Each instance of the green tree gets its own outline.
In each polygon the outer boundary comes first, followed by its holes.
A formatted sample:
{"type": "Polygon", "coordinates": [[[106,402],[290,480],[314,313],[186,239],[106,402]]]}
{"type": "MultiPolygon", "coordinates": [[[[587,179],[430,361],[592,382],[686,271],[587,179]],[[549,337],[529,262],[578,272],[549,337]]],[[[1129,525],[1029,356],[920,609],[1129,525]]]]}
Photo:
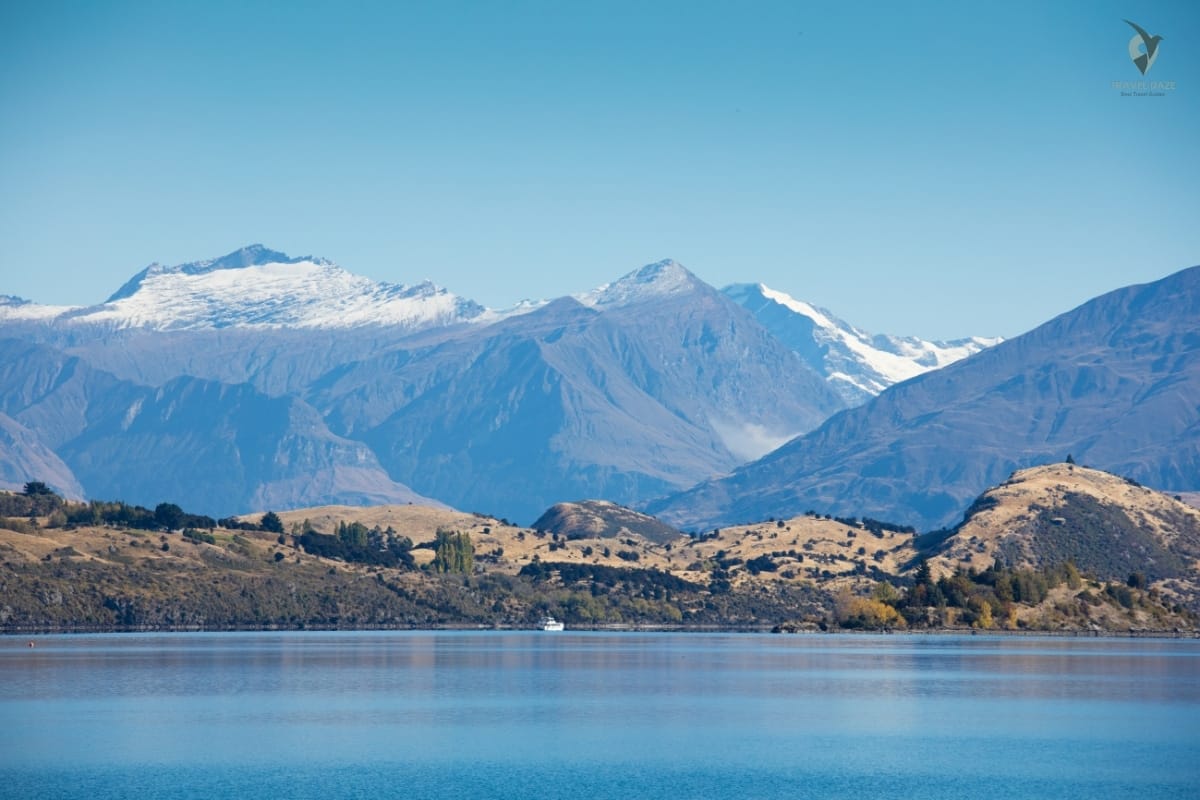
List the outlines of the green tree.
{"type": "Polygon", "coordinates": [[[932,574],[927,559],[921,557],[914,574],[914,583],[918,586],[924,585],[929,586],[933,586],[932,574]]]}
{"type": "Polygon", "coordinates": [[[283,523],[280,517],[273,511],[268,511],[262,518],[260,522],[261,529],[268,532],[279,533],[284,533],[283,523]]]}
{"type": "Polygon", "coordinates": [[[473,569],[474,550],[469,534],[464,532],[455,532],[439,528],[436,533],[435,548],[435,556],[430,566],[437,572],[446,573],[471,573],[473,569]]]}
{"type": "Polygon", "coordinates": [[[902,599],[900,594],[892,584],[882,581],[876,583],[872,590],[872,599],[895,607],[902,599]]]}
{"type": "Polygon", "coordinates": [[[185,514],[179,505],[171,503],[164,502],[157,505],[154,512],[154,520],[156,524],[163,529],[172,530],[182,527],[185,514]]]}
{"type": "Polygon", "coordinates": [[[1066,561],[1063,567],[1064,577],[1069,588],[1073,590],[1079,589],[1082,584],[1082,579],[1075,564],[1071,561],[1066,561]]]}
{"type": "Polygon", "coordinates": [[[54,494],[53,490],[46,484],[40,481],[31,481],[24,484],[23,493],[27,496],[46,495],[50,495],[54,494]]]}
{"type": "Polygon", "coordinates": [[[338,538],[349,548],[365,548],[368,544],[368,529],[360,522],[347,523],[343,521],[338,524],[337,531],[338,538]]]}

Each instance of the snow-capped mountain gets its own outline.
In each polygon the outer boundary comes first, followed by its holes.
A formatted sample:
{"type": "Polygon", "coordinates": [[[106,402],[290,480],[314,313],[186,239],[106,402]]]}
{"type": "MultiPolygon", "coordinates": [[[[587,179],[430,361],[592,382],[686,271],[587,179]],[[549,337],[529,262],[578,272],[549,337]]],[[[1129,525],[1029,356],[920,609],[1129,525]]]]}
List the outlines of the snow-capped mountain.
{"type": "Polygon", "coordinates": [[[12,295],[0,295],[0,321],[27,322],[51,321],[77,309],[77,307],[68,306],[43,305],[12,295]]]}
{"type": "Polygon", "coordinates": [[[758,457],[816,426],[844,406],[847,385],[865,395],[948,360],[949,348],[913,340],[867,336],[828,315],[761,287],[721,293],[670,259],[648,264],[587,293],[494,311],[426,282],[406,287],[357,276],[320,257],[296,258],[256,244],[215,259],[142,269],[102,304],[75,308],[49,307],[1,296],[0,357],[0,411],[29,433],[10,437],[14,481],[21,465],[51,463],[16,454],[17,442],[38,438],[91,495],[187,500],[199,510],[227,513],[261,503],[299,505],[416,493],[461,506],[531,521],[553,502],[593,496],[627,504],[684,488],[758,457]],[[42,347],[39,358],[17,358],[25,346],[42,347]],[[241,477],[213,489],[216,473],[241,477]],[[280,419],[271,437],[260,436],[272,416],[280,419]],[[193,454],[176,464],[171,453],[193,454]]]}
{"type": "Polygon", "coordinates": [[[734,284],[723,289],[724,294],[751,312],[759,322],[821,374],[825,375],[831,386],[850,405],[861,404],[890,386],[934,369],[946,366],[1000,342],[1001,338],[972,337],[948,341],[928,341],[915,337],[873,335],[854,327],[828,312],[761,284],[734,284]]]}
{"type": "Polygon", "coordinates": [[[626,504],[644,500],[698,476],[721,474],[815,426],[844,405],[825,380],[731,300],[678,265],[664,263],[636,271],[588,296],[591,306],[576,298],[562,297],[532,312],[489,326],[473,326],[463,335],[397,347],[331,371],[304,394],[337,434],[369,443],[392,478],[459,508],[488,509],[528,522],[562,497],[599,497],[626,504]]]}
{"type": "Polygon", "coordinates": [[[378,282],[351,273],[324,259],[311,257],[293,258],[254,244],[220,258],[172,266],[154,264],[142,270],[101,305],[73,308],[49,307],[15,301],[0,304],[0,318],[97,325],[119,329],[186,330],[244,328],[340,329],[373,326],[389,326],[410,331],[502,316],[427,281],[411,286],[378,282]]]}
{"type": "Polygon", "coordinates": [[[563,498],[596,497],[626,504],[677,490],[729,470],[816,426],[845,405],[824,378],[730,299],[671,260],[645,266],[586,294],[492,312],[427,284],[410,288],[374,283],[317,258],[295,259],[256,245],[215,260],[146,268],[102,304],[41,317],[15,299],[8,304],[20,317],[0,315],[0,337],[8,337],[8,349],[0,348],[0,410],[54,450],[89,495],[168,499],[222,515],[257,502],[315,504],[355,496],[392,497],[409,490],[459,506],[529,521],[563,498]],[[280,419],[270,438],[259,436],[271,417],[280,419]],[[37,358],[16,357],[29,346],[45,348],[37,358]],[[237,477],[213,490],[215,474],[237,477]],[[194,410],[185,415],[171,411],[182,403],[194,410]]]}
{"type": "Polygon", "coordinates": [[[586,306],[599,309],[623,307],[691,292],[704,283],[682,266],[670,258],[644,266],[625,275],[616,281],[605,284],[589,292],[574,295],[575,299],[586,306]]]}

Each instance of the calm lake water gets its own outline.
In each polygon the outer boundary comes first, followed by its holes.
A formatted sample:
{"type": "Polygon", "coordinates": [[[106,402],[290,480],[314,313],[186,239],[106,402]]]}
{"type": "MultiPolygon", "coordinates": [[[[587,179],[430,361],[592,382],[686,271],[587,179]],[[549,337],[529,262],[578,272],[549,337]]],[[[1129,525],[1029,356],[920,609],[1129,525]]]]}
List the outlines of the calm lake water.
{"type": "Polygon", "coordinates": [[[436,632],[177,634],[38,637],[32,650],[25,639],[0,638],[0,798],[852,798],[1200,798],[1200,642],[1183,640],[709,634],[567,633],[436,632]]]}

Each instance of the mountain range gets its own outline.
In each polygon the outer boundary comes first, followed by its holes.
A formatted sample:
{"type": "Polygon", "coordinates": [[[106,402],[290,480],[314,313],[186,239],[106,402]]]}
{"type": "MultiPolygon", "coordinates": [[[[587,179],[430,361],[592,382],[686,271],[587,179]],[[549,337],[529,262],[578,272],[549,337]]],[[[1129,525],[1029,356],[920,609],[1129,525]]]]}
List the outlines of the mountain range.
{"type": "Polygon", "coordinates": [[[729,470],[814,427],[848,403],[820,362],[802,356],[756,319],[754,313],[670,260],[647,265],[590,292],[493,311],[426,281],[412,286],[374,282],[316,257],[293,258],[256,244],[217,259],[142,269],[101,304],[83,307],[44,306],[7,296],[0,301],[3,431],[0,474],[7,486],[43,479],[66,494],[151,503],[166,498],[216,515],[319,503],[406,502],[423,497],[527,520],[564,498],[597,496],[625,503],[643,502],[729,470]]]}
{"type": "MultiPolygon", "coordinates": [[[[1159,324],[1119,332],[1114,310],[1007,342],[979,337],[944,342],[866,333],[829,312],[757,283],[716,290],[670,259],[650,264],[589,292],[495,311],[426,281],[410,286],[371,281],[318,257],[295,258],[256,244],[217,259],[142,269],[100,305],[82,307],[44,306],[11,297],[0,298],[0,480],[9,487],[41,479],[69,495],[152,503],[167,500],[213,515],[331,503],[436,502],[531,522],[553,503],[592,497],[660,512],[672,524],[695,527],[797,512],[810,506],[944,525],[997,476],[1071,448],[1077,456],[1169,489],[1199,487],[1195,454],[1170,448],[1189,439],[1187,393],[1193,389],[1195,294],[1190,283],[1170,290],[1190,297],[1180,310],[1154,305],[1159,324]],[[1140,391],[1158,375],[1166,382],[1157,401],[1140,391]],[[987,401],[995,393],[1010,399],[1002,410],[987,401]],[[1067,420],[1036,427],[1046,413],[1067,420]]],[[[1136,319],[1143,305],[1129,299],[1126,310],[1136,319]]]]}
{"type": "Polygon", "coordinates": [[[867,514],[927,529],[952,524],[976,495],[1018,469],[1061,460],[1070,455],[1080,463],[1111,471],[1162,490],[1187,491],[1200,486],[1200,267],[1193,267],[1149,284],[1128,287],[1105,294],[1026,333],[956,363],[895,385],[861,406],[838,413],[815,430],[728,475],[650,505],[649,510],[673,524],[704,527],[813,509],[836,514],[867,514]]]}

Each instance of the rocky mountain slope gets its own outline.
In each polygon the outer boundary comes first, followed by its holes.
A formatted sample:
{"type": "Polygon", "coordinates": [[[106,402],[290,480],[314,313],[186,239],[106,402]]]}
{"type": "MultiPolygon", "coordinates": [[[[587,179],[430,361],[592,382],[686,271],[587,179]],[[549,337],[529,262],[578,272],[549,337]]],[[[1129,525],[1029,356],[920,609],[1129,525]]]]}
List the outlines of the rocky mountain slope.
{"type": "Polygon", "coordinates": [[[427,347],[400,348],[335,371],[313,384],[310,402],[324,413],[336,433],[369,443],[394,478],[460,508],[491,510],[526,522],[563,497],[600,497],[628,505],[730,468],[817,424],[841,404],[825,383],[736,306],[689,275],[689,290],[657,297],[654,281],[620,304],[591,308],[569,297],[489,327],[472,337],[459,337],[427,347]]]}
{"type": "Polygon", "coordinates": [[[155,389],[122,380],[59,351],[12,339],[0,341],[0,377],[7,388],[0,410],[26,429],[39,431],[40,441],[62,461],[31,465],[48,473],[37,478],[73,497],[84,493],[136,503],[157,502],[163,498],[218,516],[257,508],[301,505],[317,497],[349,503],[409,502],[436,503],[389,478],[367,446],[331,434],[318,413],[298,398],[268,397],[247,384],[229,385],[184,376],[155,389]]]}
{"type": "Polygon", "coordinates": [[[0,413],[0,490],[10,490],[19,491],[34,475],[69,499],[83,499],[83,489],[68,466],[30,430],[5,414],[0,413]]]}
{"type": "Polygon", "coordinates": [[[0,446],[9,485],[51,477],[26,472],[45,469],[63,491],[145,498],[187,491],[175,500],[201,503],[197,488],[213,473],[227,477],[199,509],[220,516],[260,503],[286,505],[423,496],[528,522],[548,506],[568,498],[597,497],[629,506],[709,481],[683,500],[656,505],[677,525],[695,527],[766,516],[789,516],[805,508],[897,516],[922,527],[949,523],[983,487],[1018,467],[1066,454],[1124,472],[1151,485],[1188,489],[1197,469],[1188,394],[1194,361],[1187,326],[1195,305],[1162,302],[1151,317],[1136,298],[1090,322],[1057,320],[1030,334],[923,375],[989,343],[981,338],[941,344],[866,334],[807,304],[755,284],[716,291],[674,261],[652,263],[588,293],[497,312],[426,283],[407,287],[368,281],[319,258],[293,258],[256,245],[217,259],[142,270],[103,304],[79,309],[48,308],[6,297],[0,303],[0,336],[55,354],[41,361],[8,344],[0,364],[0,410],[20,426],[0,446]],[[849,403],[912,375],[858,412],[828,419],[849,403]],[[210,448],[182,432],[189,419],[213,437],[210,448]],[[182,447],[208,453],[193,466],[170,455],[182,447]],[[820,431],[738,469],[825,422],[820,431]],[[141,460],[120,460],[124,439],[141,460]],[[255,484],[227,497],[239,479],[255,484]],[[105,463],[134,465],[129,471],[104,469],[105,463]]]}
{"type": "Polygon", "coordinates": [[[729,475],[647,506],[647,510],[681,527],[707,527],[750,518],[791,515],[803,509],[885,516],[925,529],[954,523],[973,498],[1017,469],[1074,455],[1076,461],[1127,476],[1152,487],[1174,491],[1194,490],[1200,483],[1200,348],[1200,268],[1191,268],[1150,284],[1128,287],[1103,295],[1031,331],[944,368],[892,387],[864,405],[838,414],[817,429],[729,475]]]}
{"type": "Polygon", "coordinates": [[[188,415],[129,411],[140,402],[177,404],[189,397],[218,398],[220,408],[193,422],[223,431],[213,445],[237,462],[208,494],[202,509],[219,517],[261,501],[276,505],[401,498],[400,484],[448,503],[530,521],[547,506],[566,497],[595,496],[636,503],[730,469],[815,426],[843,405],[823,379],[743,310],[673,261],[650,264],[588,294],[494,312],[426,284],[402,288],[361,279],[319,258],[297,259],[254,245],[219,259],[143,270],[99,307],[50,311],[12,301],[0,308],[0,334],[51,353],[58,368],[32,363],[13,345],[0,368],[6,380],[0,406],[67,462],[86,493],[142,498],[144,485],[129,471],[103,471],[94,466],[118,456],[124,440],[161,479],[155,493],[196,505],[201,481],[186,461],[163,462],[149,453],[203,448],[199,438],[183,439],[188,415]],[[269,465],[282,459],[313,474],[301,483],[271,472],[269,465]],[[275,431],[271,441],[242,426],[275,431]],[[254,484],[226,498],[240,479],[254,484]]]}

